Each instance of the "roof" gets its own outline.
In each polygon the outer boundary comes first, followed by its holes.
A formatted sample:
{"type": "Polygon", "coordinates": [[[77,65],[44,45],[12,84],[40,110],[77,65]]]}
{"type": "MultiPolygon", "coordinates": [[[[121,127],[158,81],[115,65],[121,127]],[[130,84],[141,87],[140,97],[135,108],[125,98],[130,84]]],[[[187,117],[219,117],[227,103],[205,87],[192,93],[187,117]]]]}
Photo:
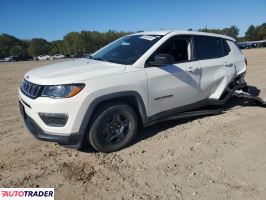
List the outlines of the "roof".
{"type": "Polygon", "coordinates": [[[211,33],[203,32],[190,31],[174,30],[160,30],[158,31],[154,31],[140,32],[133,34],[136,35],[165,35],[169,33],[176,35],[182,35],[186,34],[187,36],[187,34],[192,35],[200,35],[209,36],[218,37],[230,40],[235,41],[235,39],[231,37],[224,35],[211,33]]]}
{"type": "Polygon", "coordinates": [[[171,30],[160,30],[156,31],[151,31],[139,32],[132,34],[135,35],[165,35],[169,33],[170,32],[174,32],[171,30]]]}

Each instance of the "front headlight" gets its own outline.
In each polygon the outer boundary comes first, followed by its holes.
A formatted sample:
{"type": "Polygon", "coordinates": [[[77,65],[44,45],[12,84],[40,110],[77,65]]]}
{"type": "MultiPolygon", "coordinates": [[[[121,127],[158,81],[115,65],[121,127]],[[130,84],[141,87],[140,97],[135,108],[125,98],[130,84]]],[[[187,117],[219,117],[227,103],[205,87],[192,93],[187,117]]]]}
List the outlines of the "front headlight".
{"type": "Polygon", "coordinates": [[[68,85],[63,85],[45,86],[45,87],[43,91],[41,96],[45,97],[60,98],[67,98],[72,97],[78,94],[85,86],[85,84],[70,84],[68,85]]]}

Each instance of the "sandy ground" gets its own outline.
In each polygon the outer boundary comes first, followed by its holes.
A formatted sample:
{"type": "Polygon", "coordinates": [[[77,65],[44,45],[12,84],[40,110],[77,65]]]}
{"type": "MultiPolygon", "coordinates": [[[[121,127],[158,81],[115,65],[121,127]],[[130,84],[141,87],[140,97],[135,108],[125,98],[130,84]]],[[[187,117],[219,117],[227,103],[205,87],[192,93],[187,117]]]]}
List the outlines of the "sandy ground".
{"type": "MultiPolygon", "coordinates": [[[[161,123],[140,131],[136,143],[125,149],[115,153],[107,154],[88,152],[79,152],[75,150],[63,148],[53,143],[42,142],[33,138],[26,129],[19,114],[17,89],[20,81],[26,71],[32,68],[50,63],[52,61],[30,62],[0,63],[0,172],[0,187],[55,187],[56,199],[76,200],[83,199],[113,199],[117,200],[132,199],[195,199],[210,200],[230,199],[234,200],[253,199],[261,200],[266,198],[266,108],[246,106],[239,101],[233,100],[227,106],[227,110],[224,114],[176,122],[161,123]]],[[[257,87],[261,92],[260,96],[266,96],[266,49],[252,49],[244,52],[248,59],[248,67],[247,80],[249,85],[257,87]]]]}

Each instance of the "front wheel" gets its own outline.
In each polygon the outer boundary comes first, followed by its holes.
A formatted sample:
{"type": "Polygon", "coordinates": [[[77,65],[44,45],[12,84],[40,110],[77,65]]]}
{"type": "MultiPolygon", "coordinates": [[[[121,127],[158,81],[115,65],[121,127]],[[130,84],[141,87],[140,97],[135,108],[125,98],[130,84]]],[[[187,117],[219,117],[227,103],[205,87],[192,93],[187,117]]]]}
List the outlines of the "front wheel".
{"type": "Polygon", "coordinates": [[[128,104],[122,103],[117,103],[115,104],[110,104],[103,107],[96,112],[95,116],[90,129],[88,137],[89,142],[95,150],[107,153],[119,150],[123,148],[129,144],[132,140],[136,134],[138,126],[138,122],[137,117],[135,112],[128,104]]]}

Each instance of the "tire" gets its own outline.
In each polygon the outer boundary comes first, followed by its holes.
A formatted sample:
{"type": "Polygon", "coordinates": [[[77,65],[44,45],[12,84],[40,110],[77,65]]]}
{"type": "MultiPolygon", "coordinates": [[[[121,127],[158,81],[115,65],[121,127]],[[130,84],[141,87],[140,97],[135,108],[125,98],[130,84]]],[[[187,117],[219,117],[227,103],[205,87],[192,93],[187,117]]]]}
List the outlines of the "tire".
{"type": "Polygon", "coordinates": [[[122,103],[111,103],[104,106],[98,110],[95,114],[89,131],[88,137],[88,141],[95,150],[101,152],[108,153],[119,150],[127,146],[134,138],[137,132],[138,126],[138,120],[135,112],[132,107],[125,103],[121,102],[122,103]]]}

